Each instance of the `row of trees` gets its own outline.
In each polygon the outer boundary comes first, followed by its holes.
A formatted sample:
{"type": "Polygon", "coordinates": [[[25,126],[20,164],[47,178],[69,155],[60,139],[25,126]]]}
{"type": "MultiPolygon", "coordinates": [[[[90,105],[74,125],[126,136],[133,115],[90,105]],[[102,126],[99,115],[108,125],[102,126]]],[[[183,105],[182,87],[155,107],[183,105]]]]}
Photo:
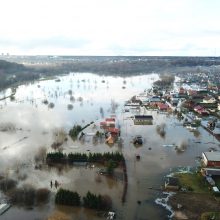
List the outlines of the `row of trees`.
{"type": "Polygon", "coordinates": [[[159,87],[162,88],[166,88],[170,87],[173,83],[175,79],[175,77],[171,75],[160,75],[160,79],[154,82],[154,85],[159,87]]]}
{"type": "MultiPolygon", "coordinates": [[[[194,67],[198,67],[200,68],[199,72],[201,72],[201,67],[209,67],[209,70],[213,64],[218,65],[220,64],[220,59],[217,57],[208,59],[203,57],[144,57],[88,57],[78,57],[72,62],[69,61],[65,63],[57,58],[57,65],[54,65],[54,58],[53,61],[53,65],[41,66],[36,65],[36,66],[29,67],[19,64],[0,60],[0,89],[2,89],[17,83],[39,79],[40,77],[53,76],[61,73],[65,74],[71,72],[87,72],[98,73],[108,75],[114,75],[129,76],[133,74],[148,73],[154,72],[163,73],[164,71],[174,73],[178,72],[181,73],[199,71],[194,67]]],[[[207,68],[203,68],[203,71],[207,70],[207,68]]],[[[46,62],[50,62],[49,58],[46,62]]]]}
{"type": "Polygon", "coordinates": [[[100,163],[111,160],[115,162],[124,162],[124,155],[118,152],[95,153],[91,153],[87,154],[83,153],[72,153],[68,154],[68,155],[61,152],[52,152],[47,154],[46,159],[48,163],[64,163],[83,162],[96,162],[100,163]]]}
{"type": "MultiPolygon", "coordinates": [[[[111,199],[107,196],[104,196],[93,194],[92,193],[88,191],[85,197],[82,198],[83,203],[82,204],[84,207],[94,209],[100,210],[102,209],[106,210],[111,208],[112,204],[112,203],[111,199]]],[[[68,190],[63,189],[59,189],[59,190],[56,194],[55,199],[55,203],[60,205],[75,206],[79,206],[81,205],[81,201],[80,196],[77,192],[73,192],[68,190]]]]}

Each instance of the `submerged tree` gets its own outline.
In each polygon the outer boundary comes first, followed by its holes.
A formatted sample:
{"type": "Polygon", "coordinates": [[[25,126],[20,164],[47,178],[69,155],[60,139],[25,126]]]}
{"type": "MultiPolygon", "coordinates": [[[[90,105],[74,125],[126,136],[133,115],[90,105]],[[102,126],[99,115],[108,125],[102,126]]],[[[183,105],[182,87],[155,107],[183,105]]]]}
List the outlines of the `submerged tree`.
{"type": "Polygon", "coordinates": [[[163,138],[165,137],[166,133],[165,129],[166,125],[167,124],[163,123],[159,125],[157,125],[156,130],[159,135],[163,138]]]}
{"type": "Polygon", "coordinates": [[[73,140],[76,140],[79,134],[82,130],[82,127],[79,125],[74,125],[72,129],[70,129],[69,134],[73,140]]]}
{"type": "Polygon", "coordinates": [[[55,104],[51,102],[50,104],[49,102],[48,108],[52,108],[50,109],[54,108],[55,104]]]}
{"type": "Polygon", "coordinates": [[[73,109],[73,105],[72,104],[68,104],[67,107],[68,110],[72,110],[73,109]]]}

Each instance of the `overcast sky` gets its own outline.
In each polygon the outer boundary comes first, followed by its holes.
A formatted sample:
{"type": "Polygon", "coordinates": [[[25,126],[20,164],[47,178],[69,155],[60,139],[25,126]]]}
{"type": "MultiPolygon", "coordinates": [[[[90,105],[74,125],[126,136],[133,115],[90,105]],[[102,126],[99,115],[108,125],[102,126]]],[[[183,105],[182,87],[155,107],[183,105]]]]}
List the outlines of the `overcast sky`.
{"type": "Polygon", "coordinates": [[[140,55],[176,55],[211,56],[220,55],[220,0],[2,0],[0,10],[0,53],[31,55],[140,55]]]}

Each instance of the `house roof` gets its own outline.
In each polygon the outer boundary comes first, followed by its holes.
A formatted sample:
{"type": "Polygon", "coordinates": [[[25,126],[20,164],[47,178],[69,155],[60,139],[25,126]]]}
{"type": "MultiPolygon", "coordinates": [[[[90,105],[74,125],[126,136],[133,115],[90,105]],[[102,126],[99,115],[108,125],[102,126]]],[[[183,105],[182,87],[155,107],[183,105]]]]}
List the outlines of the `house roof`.
{"type": "Polygon", "coordinates": [[[203,99],[208,101],[216,98],[213,97],[211,96],[207,96],[203,98],[203,99]]]}
{"type": "Polygon", "coordinates": [[[199,105],[198,105],[194,107],[194,110],[198,110],[196,111],[200,110],[200,111],[205,109],[201,106],[199,105]]]}
{"type": "Polygon", "coordinates": [[[203,168],[203,170],[204,170],[206,175],[213,176],[219,176],[220,174],[220,169],[208,168],[203,168]]]}
{"type": "Polygon", "coordinates": [[[106,118],[105,121],[108,122],[114,122],[115,120],[115,118],[106,118]]]}
{"type": "Polygon", "coordinates": [[[195,90],[188,90],[188,94],[191,95],[196,95],[197,93],[197,91],[195,90]]]}
{"type": "Polygon", "coordinates": [[[112,133],[116,133],[116,135],[119,131],[119,129],[117,128],[109,127],[107,130],[112,133]]]}
{"type": "Polygon", "coordinates": [[[216,151],[214,152],[203,152],[203,153],[208,161],[220,161],[220,152],[216,151]]]}
{"type": "Polygon", "coordinates": [[[158,108],[161,109],[166,109],[170,107],[166,104],[162,103],[158,103],[158,108]]]}
{"type": "Polygon", "coordinates": [[[135,115],[135,117],[134,115],[135,119],[153,119],[153,116],[151,115],[135,115]]]}

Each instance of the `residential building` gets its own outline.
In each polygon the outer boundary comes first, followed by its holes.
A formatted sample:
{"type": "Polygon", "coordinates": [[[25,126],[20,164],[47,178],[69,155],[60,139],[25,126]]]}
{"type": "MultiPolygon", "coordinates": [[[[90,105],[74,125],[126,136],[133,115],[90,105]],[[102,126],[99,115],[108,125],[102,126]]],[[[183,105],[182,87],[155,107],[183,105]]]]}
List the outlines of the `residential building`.
{"type": "Polygon", "coordinates": [[[202,155],[202,160],[205,167],[209,167],[220,168],[220,152],[218,151],[214,151],[216,152],[203,152],[202,155]]]}

